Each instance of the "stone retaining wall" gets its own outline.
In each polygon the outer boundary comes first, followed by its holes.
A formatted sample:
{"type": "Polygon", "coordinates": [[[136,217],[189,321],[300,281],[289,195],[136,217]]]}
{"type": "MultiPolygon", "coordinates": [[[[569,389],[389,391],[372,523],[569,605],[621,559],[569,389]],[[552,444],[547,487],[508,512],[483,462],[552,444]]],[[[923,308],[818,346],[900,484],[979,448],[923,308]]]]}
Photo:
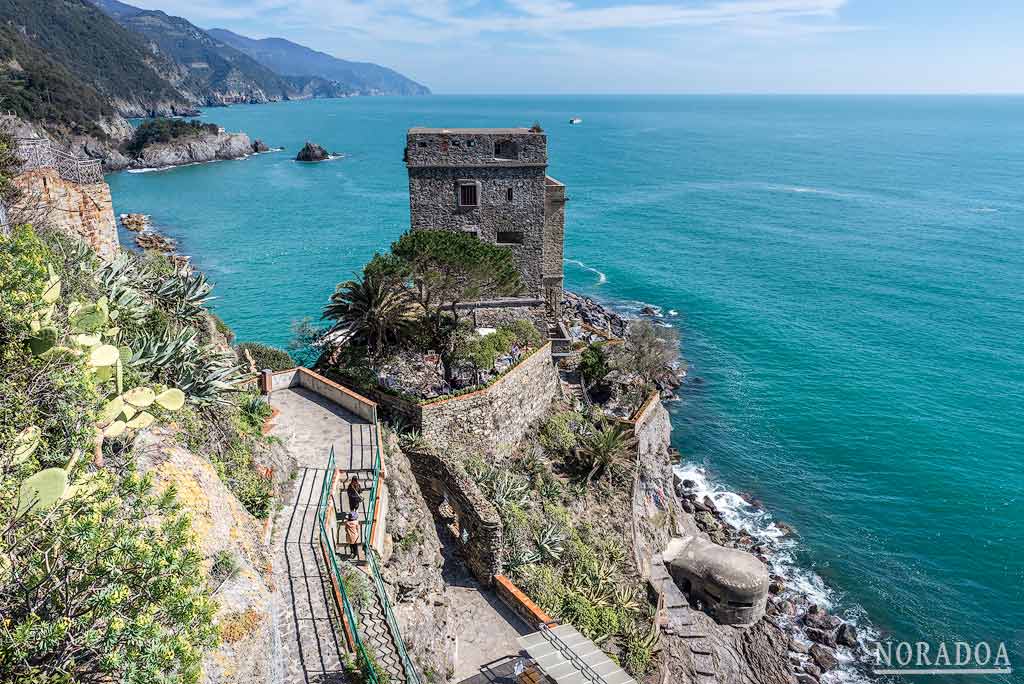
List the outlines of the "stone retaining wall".
{"type": "Polygon", "coordinates": [[[433,514],[441,523],[450,526],[456,521],[466,565],[475,576],[484,586],[491,586],[501,568],[502,524],[496,508],[486,498],[458,460],[457,456],[449,451],[439,453],[407,450],[406,452],[422,493],[433,514]],[[442,504],[448,503],[455,516],[454,520],[447,516],[442,504]]]}
{"type": "Polygon", "coordinates": [[[459,447],[483,450],[515,445],[524,437],[532,424],[546,415],[559,390],[558,374],[552,361],[550,343],[547,343],[490,386],[467,394],[443,399],[421,405],[421,432],[439,451],[459,447]]]}

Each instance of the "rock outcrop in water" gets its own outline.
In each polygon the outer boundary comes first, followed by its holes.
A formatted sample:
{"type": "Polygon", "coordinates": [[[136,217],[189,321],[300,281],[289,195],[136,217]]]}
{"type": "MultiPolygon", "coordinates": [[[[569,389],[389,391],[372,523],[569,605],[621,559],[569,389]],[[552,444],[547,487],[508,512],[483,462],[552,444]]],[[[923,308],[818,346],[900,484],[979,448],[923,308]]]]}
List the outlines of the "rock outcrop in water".
{"type": "Polygon", "coordinates": [[[316,162],[330,159],[331,155],[325,148],[317,144],[307,141],[296,157],[296,161],[307,162],[316,162]]]}
{"type": "Polygon", "coordinates": [[[253,144],[245,133],[218,132],[192,136],[165,143],[158,143],[146,146],[138,156],[128,162],[128,166],[135,169],[154,168],[161,168],[214,161],[244,158],[253,153],[253,144]]]}

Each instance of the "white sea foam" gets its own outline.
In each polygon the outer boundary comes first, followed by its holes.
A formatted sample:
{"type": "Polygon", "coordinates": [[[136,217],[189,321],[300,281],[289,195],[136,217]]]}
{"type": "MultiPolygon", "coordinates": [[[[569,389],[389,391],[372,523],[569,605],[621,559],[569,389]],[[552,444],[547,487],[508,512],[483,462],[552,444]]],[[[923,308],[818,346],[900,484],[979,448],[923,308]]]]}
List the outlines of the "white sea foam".
{"type": "Polygon", "coordinates": [[[581,261],[573,259],[563,259],[563,261],[577,266],[582,269],[595,274],[598,278],[597,284],[603,284],[607,282],[606,274],[599,270],[583,263],[581,261]]]}
{"type": "MultiPolygon", "coordinates": [[[[839,601],[835,592],[811,569],[799,566],[796,557],[799,541],[779,527],[771,513],[750,503],[737,493],[727,489],[710,477],[704,467],[694,464],[680,464],[674,470],[681,480],[691,480],[694,486],[687,490],[694,493],[698,502],[706,496],[713,501],[724,522],[752,538],[755,542],[764,546],[770,573],[783,577],[786,588],[783,595],[787,598],[806,596],[809,601],[830,611],[835,611],[839,601]]],[[[849,649],[839,648],[836,653],[842,668],[828,675],[828,683],[859,684],[871,681],[856,669],[856,657],[849,649]]],[[[867,643],[878,639],[878,633],[868,621],[859,607],[847,609],[843,605],[842,617],[856,626],[862,642],[867,643]]]]}
{"type": "Polygon", "coordinates": [[[674,310],[675,309],[670,309],[667,314],[671,317],[676,317],[679,315],[678,311],[674,310]]]}

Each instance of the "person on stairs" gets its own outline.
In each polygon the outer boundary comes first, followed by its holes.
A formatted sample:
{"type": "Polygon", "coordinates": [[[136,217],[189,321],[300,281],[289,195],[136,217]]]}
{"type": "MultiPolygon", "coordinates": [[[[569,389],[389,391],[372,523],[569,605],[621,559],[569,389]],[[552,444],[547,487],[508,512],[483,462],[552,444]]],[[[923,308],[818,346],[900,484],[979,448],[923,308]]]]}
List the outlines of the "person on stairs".
{"type": "Polygon", "coordinates": [[[346,543],[348,544],[353,560],[358,560],[358,550],[361,533],[360,525],[356,512],[350,512],[345,523],[346,543]]]}
{"type": "Polygon", "coordinates": [[[362,491],[363,489],[357,476],[353,475],[347,487],[347,493],[349,505],[349,510],[357,512],[360,510],[362,499],[362,491]]]}

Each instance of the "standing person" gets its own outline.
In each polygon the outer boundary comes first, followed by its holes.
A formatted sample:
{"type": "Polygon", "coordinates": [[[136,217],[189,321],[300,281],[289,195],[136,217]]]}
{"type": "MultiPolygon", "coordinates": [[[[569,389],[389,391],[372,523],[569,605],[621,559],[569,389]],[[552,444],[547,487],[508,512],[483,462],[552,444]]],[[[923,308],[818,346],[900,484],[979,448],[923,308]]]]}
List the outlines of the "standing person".
{"type": "Polygon", "coordinates": [[[357,476],[353,475],[347,487],[347,493],[350,511],[357,512],[359,511],[362,500],[362,491],[363,489],[357,476]]]}
{"type": "Polygon", "coordinates": [[[350,552],[354,560],[358,560],[358,549],[361,529],[355,512],[349,512],[346,523],[345,522],[346,541],[349,546],[350,552]]]}

